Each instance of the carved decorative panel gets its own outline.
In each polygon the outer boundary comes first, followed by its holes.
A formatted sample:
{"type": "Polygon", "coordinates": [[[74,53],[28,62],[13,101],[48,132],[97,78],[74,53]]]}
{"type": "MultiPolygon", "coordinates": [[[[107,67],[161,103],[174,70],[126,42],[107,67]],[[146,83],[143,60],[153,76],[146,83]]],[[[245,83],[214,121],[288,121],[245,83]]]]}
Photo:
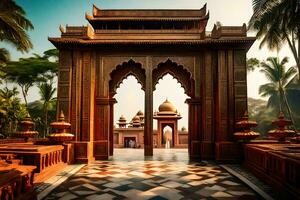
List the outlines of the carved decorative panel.
{"type": "Polygon", "coordinates": [[[167,60],[171,60],[179,65],[185,66],[183,67],[190,72],[192,77],[194,78],[195,74],[195,68],[196,58],[193,56],[181,56],[175,55],[177,56],[153,56],[152,59],[153,69],[157,67],[159,64],[164,62],[167,60]]]}
{"type": "Polygon", "coordinates": [[[142,85],[142,89],[145,90],[145,82],[146,80],[145,69],[143,69],[141,64],[139,63],[137,63],[132,59],[127,62],[124,62],[116,67],[110,74],[110,78],[109,85],[110,94],[114,95],[116,91],[116,90],[122,82],[125,79],[130,75],[131,75],[135,76],[139,84],[140,83],[142,85]]]}
{"type": "Polygon", "coordinates": [[[245,50],[235,50],[234,53],[234,66],[246,66],[246,57],[245,50]]]}
{"type": "Polygon", "coordinates": [[[169,73],[170,74],[177,79],[184,89],[186,94],[191,97],[194,97],[194,92],[195,94],[194,87],[194,80],[193,80],[190,72],[181,65],[168,59],[168,60],[163,63],[159,63],[152,73],[153,86],[153,90],[155,90],[155,87],[159,80],[159,79],[163,78],[163,76],[169,73]]]}
{"type": "Polygon", "coordinates": [[[70,91],[70,87],[69,84],[60,84],[59,87],[59,98],[69,98],[70,94],[69,95],[70,91]]]}
{"type": "Polygon", "coordinates": [[[68,82],[70,79],[70,70],[68,69],[63,69],[59,71],[59,81],[62,82],[68,82]]]}
{"type": "Polygon", "coordinates": [[[246,79],[246,69],[242,68],[237,68],[236,66],[234,74],[234,79],[237,83],[237,81],[244,82],[246,79]]]}

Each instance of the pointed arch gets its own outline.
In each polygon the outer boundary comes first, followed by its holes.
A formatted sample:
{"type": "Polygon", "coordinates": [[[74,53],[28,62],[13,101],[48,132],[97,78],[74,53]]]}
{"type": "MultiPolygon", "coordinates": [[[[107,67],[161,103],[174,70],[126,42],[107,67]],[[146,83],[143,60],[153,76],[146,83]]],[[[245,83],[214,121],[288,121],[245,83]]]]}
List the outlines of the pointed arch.
{"type": "Polygon", "coordinates": [[[143,69],[141,64],[131,59],[127,62],[124,62],[116,67],[110,74],[109,89],[110,95],[113,96],[117,93],[116,92],[117,89],[123,81],[123,80],[127,78],[128,76],[133,75],[141,85],[143,91],[145,88],[145,82],[146,80],[145,69],[143,69]]]}
{"type": "Polygon", "coordinates": [[[181,85],[184,89],[185,93],[190,97],[194,97],[194,80],[192,77],[191,73],[181,65],[177,64],[169,59],[167,61],[163,63],[163,62],[158,64],[157,68],[154,69],[152,73],[153,85],[153,92],[155,89],[156,84],[159,82],[160,78],[161,79],[167,74],[171,74],[181,85]]]}

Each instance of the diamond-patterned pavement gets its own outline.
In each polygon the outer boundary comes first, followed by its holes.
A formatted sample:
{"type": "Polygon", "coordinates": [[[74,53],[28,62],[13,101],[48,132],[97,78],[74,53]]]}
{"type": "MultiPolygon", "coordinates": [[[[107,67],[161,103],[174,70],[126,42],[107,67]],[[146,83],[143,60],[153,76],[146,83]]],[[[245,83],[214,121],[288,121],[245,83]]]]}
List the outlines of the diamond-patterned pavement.
{"type": "Polygon", "coordinates": [[[170,199],[174,200],[187,199],[259,199],[259,197],[251,190],[237,179],[233,177],[223,169],[217,165],[207,163],[203,166],[198,163],[189,163],[186,150],[172,149],[174,150],[155,149],[154,154],[157,155],[150,159],[144,159],[142,155],[144,150],[138,149],[115,149],[115,154],[112,160],[108,161],[97,161],[84,167],[77,173],[71,177],[54,190],[45,200],[58,199],[64,200],[79,199],[97,200],[124,199],[144,199],[159,200],[170,199]]]}

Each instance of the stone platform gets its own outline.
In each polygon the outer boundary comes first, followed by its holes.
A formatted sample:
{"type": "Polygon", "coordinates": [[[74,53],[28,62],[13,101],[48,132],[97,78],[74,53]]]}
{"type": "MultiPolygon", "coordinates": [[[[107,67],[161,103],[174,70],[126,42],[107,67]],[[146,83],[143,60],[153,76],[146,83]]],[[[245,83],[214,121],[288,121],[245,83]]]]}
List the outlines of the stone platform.
{"type": "Polygon", "coordinates": [[[35,182],[41,182],[47,178],[55,173],[66,165],[62,159],[64,146],[60,145],[35,145],[32,143],[11,143],[7,144],[0,144],[0,154],[13,154],[16,158],[21,160],[23,165],[31,165],[36,166],[35,173],[36,173],[35,178],[35,182]]]}
{"type": "Polygon", "coordinates": [[[247,144],[244,146],[245,160],[245,165],[250,171],[270,185],[274,188],[274,191],[278,191],[278,196],[283,199],[299,199],[300,195],[300,144],[273,143],[271,144],[247,144]]]}

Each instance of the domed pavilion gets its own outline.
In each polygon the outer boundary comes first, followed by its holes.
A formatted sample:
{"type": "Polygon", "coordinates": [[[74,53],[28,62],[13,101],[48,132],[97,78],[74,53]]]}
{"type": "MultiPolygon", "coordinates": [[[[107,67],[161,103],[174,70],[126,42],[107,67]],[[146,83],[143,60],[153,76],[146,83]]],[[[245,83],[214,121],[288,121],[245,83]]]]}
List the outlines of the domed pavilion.
{"type": "Polygon", "coordinates": [[[154,112],[154,114],[153,118],[157,120],[157,146],[160,147],[164,147],[164,146],[166,142],[164,136],[163,129],[167,126],[171,127],[172,131],[172,139],[170,142],[171,147],[176,147],[179,145],[178,128],[178,121],[182,118],[178,112],[175,106],[167,99],[158,107],[158,112],[154,112]]]}

